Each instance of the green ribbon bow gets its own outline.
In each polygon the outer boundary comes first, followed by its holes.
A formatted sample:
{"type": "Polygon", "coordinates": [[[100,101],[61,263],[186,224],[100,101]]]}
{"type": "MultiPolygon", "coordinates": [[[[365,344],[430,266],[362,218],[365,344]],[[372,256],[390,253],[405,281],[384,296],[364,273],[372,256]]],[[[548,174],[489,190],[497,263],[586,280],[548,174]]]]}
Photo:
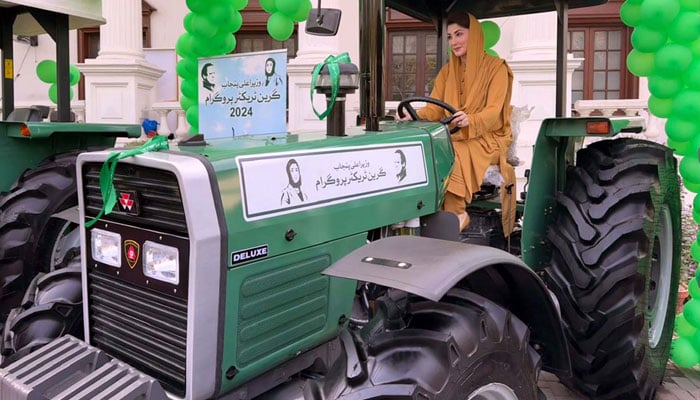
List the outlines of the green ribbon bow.
{"type": "Polygon", "coordinates": [[[329,56],[323,61],[325,62],[316,65],[312,73],[312,80],[310,89],[312,108],[316,116],[322,121],[331,111],[336,100],[336,98],[340,84],[340,69],[338,64],[343,63],[351,63],[349,53],[345,52],[335,56],[329,56]],[[316,83],[319,76],[320,72],[324,65],[328,65],[328,68],[331,81],[331,98],[330,103],[327,108],[323,113],[319,114],[313,104],[313,99],[316,83]]]}
{"type": "Polygon", "coordinates": [[[167,137],[156,135],[146,143],[136,148],[123,151],[117,151],[110,153],[102,166],[99,176],[100,186],[103,202],[102,208],[96,217],[86,223],[86,227],[91,227],[104,215],[110,214],[112,212],[117,200],[113,182],[116,169],[119,160],[152,151],[167,150],[169,147],[167,137]]]}

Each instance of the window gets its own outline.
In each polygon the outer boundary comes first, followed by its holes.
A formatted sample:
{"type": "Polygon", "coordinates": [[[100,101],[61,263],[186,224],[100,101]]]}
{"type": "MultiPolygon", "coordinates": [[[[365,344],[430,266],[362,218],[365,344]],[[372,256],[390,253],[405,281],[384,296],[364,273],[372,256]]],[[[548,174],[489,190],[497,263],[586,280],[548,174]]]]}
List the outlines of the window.
{"type": "Polygon", "coordinates": [[[633,98],[638,97],[638,79],[626,70],[626,56],[632,48],[630,41],[631,29],[623,24],[619,17],[620,0],[612,0],[607,4],[600,6],[572,10],[569,26],[569,51],[577,58],[585,58],[582,66],[574,71],[572,83],[572,103],[578,100],[616,99],[633,98]]]}
{"type": "Polygon", "coordinates": [[[387,36],[387,56],[386,65],[391,66],[385,69],[385,85],[386,101],[399,101],[411,96],[428,96],[432,90],[434,80],[439,70],[437,51],[438,45],[437,33],[431,25],[416,20],[395,10],[389,9],[386,16],[387,36]]]}
{"type": "Polygon", "coordinates": [[[427,31],[393,31],[388,34],[390,66],[388,72],[390,88],[386,100],[398,101],[411,96],[428,96],[432,89],[433,83],[438,71],[437,60],[437,36],[435,32],[427,31]]]}

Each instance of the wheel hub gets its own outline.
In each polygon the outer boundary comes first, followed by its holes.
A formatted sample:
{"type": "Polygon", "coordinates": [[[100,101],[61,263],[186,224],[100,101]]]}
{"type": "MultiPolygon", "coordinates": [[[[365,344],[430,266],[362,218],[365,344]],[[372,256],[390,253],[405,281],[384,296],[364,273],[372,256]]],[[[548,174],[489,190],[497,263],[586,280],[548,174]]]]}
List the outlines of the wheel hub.
{"type": "Polygon", "coordinates": [[[501,383],[491,383],[481,387],[471,393],[466,400],[518,400],[518,398],[513,390],[509,387],[501,383]]]}

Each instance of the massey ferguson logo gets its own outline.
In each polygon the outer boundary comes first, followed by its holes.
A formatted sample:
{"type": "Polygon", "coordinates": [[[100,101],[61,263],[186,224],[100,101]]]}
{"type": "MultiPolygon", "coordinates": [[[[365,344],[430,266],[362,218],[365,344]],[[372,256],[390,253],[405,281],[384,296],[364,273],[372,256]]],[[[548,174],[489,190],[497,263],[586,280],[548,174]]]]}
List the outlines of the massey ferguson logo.
{"type": "Polygon", "coordinates": [[[130,214],[135,215],[139,215],[139,207],[138,200],[136,192],[132,191],[120,191],[119,194],[118,200],[120,211],[130,214]]]}

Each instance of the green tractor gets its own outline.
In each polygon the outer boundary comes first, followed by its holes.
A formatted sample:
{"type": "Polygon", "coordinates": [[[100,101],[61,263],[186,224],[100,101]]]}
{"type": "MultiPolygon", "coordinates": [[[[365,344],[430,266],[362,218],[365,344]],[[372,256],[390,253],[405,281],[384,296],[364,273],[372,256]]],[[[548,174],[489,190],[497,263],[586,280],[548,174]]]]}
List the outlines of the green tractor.
{"type": "Polygon", "coordinates": [[[140,137],[140,126],[74,123],[69,101],[69,29],[102,24],[101,1],[67,1],[57,5],[54,1],[13,1],[1,0],[0,5],[0,48],[3,60],[2,120],[0,124],[0,157],[3,161],[0,187],[0,328],[11,309],[18,306],[30,282],[38,272],[48,272],[66,266],[80,251],[79,234],[76,208],[78,203],[75,170],[76,157],[81,151],[113,147],[117,137],[140,137]],[[35,35],[47,32],[56,42],[58,109],[52,113],[46,106],[15,108],[14,93],[13,35],[35,35]],[[72,14],[66,14],[66,10],[74,10],[72,14]]]}
{"type": "MultiPolygon", "coordinates": [[[[627,124],[603,118],[564,118],[563,88],[558,95],[558,117],[543,121],[535,149],[528,194],[518,207],[523,226],[505,247],[518,255],[485,244],[492,235],[460,234],[456,216],[439,211],[454,157],[447,125],[422,121],[398,122],[385,119],[381,92],[383,28],[385,6],[435,24],[442,33],[447,9],[470,11],[480,18],[556,10],[559,14],[559,56],[564,61],[567,8],[599,4],[595,1],[457,1],[363,0],[361,6],[361,107],[366,126],[344,130],[341,117],[330,115],[328,131],[301,136],[284,134],[209,140],[197,135],[164,151],[149,152],[112,163],[113,179],[99,178],[111,151],[83,152],[77,162],[82,264],[39,276],[6,323],[2,346],[5,359],[0,375],[0,395],[15,399],[144,398],[305,400],[350,399],[543,399],[536,381],[541,370],[552,372],[568,385],[595,399],[652,399],[664,375],[671,342],[680,257],[680,200],[676,161],[668,148],[641,140],[614,138],[627,124]],[[308,196],[296,203],[280,201],[293,164],[308,196]],[[104,183],[114,186],[117,204],[113,213],[102,216],[104,183]],[[63,335],[73,328],[82,309],[85,341],[63,335]],[[391,169],[396,152],[405,154],[406,176],[391,169]],[[606,138],[583,148],[584,137],[606,138]]],[[[484,214],[471,224],[482,226],[498,216],[499,205],[491,200],[474,203],[469,212],[484,214]]],[[[333,32],[317,15],[313,10],[307,28],[316,33],[333,32]]],[[[563,61],[557,73],[561,88],[565,69],[563,61]]]]}

